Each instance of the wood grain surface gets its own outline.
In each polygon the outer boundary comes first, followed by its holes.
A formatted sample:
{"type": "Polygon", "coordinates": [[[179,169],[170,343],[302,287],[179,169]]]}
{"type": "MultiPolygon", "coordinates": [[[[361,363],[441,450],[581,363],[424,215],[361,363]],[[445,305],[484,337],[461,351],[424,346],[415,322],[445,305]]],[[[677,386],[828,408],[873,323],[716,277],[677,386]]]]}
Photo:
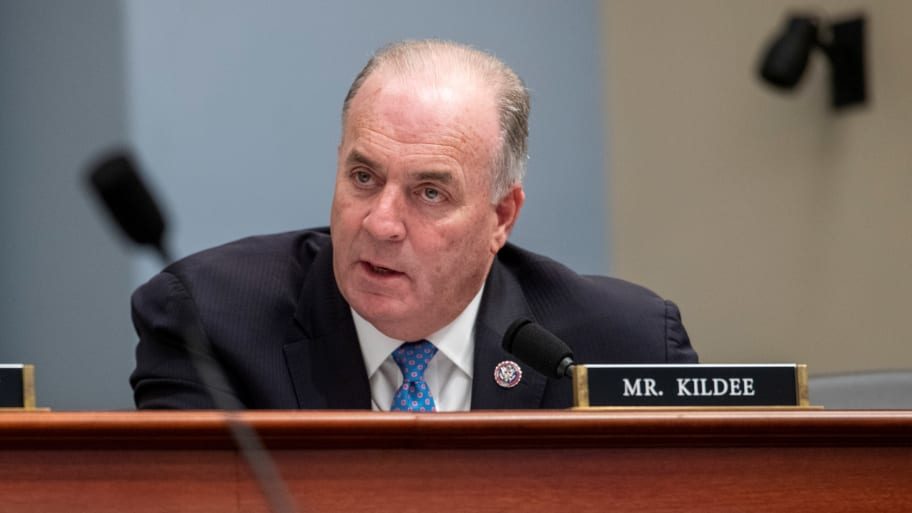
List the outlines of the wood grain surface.
{"type": "MultiPolygon", "coordinates": [[[[912,511],[912,412],[908,411],[696,410],[628,410],[624,411],[515,412],[414,414],[404,413],[269,411],[233,413],[231,417],[253,426],[267,446],[301,512],[534,511],[752,512],[757,511],[912,511]]],[[[0,414],[0,512],[268,512],[267,505],[229,437],[225,413],[206,412],[14,412],[0,414]]]]}

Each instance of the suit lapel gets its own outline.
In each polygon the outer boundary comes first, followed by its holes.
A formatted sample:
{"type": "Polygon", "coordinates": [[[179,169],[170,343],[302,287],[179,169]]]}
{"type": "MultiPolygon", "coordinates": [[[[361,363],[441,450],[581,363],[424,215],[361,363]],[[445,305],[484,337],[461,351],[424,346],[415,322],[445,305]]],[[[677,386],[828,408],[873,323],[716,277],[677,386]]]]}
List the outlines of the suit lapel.
{"type": "Polygon", "coordinates": [[[475,328],[475,341],[472,394],[472,409],[536,409],[540,407],[548,378],[520,362],[501,347],[503,334],[511,323],[518,318],[533,318],[518,280],[495,258],[487,280],[475,328]],[[514,388],[503,388],[494,381],[494,372],[496,365],[505,360],[516,361],[522,369],[522,379],[514,388]]]}
{"type": "Polygon", "coordinates": [[[293,323],[289,328],[284,349],[285,357],[300,409],[371,409],[370,387],[349,306],[341,295],[335,282],[332,267],[332,247],[328,244],[317,255],[303,284],[293,323]]]}

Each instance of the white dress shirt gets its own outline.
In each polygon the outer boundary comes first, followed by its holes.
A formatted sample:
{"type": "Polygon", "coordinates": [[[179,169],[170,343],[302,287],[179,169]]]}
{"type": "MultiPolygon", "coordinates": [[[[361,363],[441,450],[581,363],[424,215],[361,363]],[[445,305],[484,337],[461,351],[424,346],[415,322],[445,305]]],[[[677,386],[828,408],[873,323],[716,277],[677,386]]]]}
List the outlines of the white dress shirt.
{"type": "MultiPolygon", "coordinates": [[[[471,407],[472,375],[474,348],[474,328],[484,286],[466,308],[453,322],[426,338],[438,349],[425,371],[424,377],[429,387],[438,411],[468,411],[471,407]]],[[[373,411],[389,411],[396,392],[403,382],[402,372],[390,354],[405,341],[390,339],[352,309],[352,314],[371,388],[372,406],[373,411]]]]}

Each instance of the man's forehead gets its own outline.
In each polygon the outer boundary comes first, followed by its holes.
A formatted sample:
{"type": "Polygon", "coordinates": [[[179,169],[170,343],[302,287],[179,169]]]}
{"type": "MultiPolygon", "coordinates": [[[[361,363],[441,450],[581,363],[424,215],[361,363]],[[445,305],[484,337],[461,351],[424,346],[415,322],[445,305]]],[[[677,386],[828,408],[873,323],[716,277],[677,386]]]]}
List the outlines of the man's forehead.
{"type": "Polygon", "coordinates": [[[421,108],[433,108],[437,113],[454,115],[469,113],[477,117],[497,117],[495,94],[493,88],[471,74],[453,71],[441,73],[378,71],[370,75],[354,99],[354,105],[372,105],[381,99],[388,98],[392,100],[388,106],[396,107],[409,112],[422,112],[421,108]]]}
{"type": "Polygon", "coordinates": [[[437,139],[451,143],[469,143],[469,139],[476,139],[473,144],[496,142],[499,138],[499,122],[496,103],[491,92],[470,81],[397,74],[383,73],[370,76],[353,100],[347,122],[347,135],[366,127],[406,141],[419,142],[422,138],[427,142],[433,142],[437,139]]]}

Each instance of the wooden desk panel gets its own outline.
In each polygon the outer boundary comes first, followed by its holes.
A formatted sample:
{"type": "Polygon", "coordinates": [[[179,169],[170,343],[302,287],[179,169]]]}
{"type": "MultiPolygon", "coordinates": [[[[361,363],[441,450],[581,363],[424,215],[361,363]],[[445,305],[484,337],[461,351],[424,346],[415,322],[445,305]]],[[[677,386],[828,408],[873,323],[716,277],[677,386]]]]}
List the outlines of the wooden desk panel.
{"type": "MultiPolygon", "coordinates": [[[[654,511],[750,512],[755,511],[912,511],[912,412],[738,411],[625,411],[621,412],[512,412],[416,415],[363,412],[244,412],[241,417],[255,426],[268,446],[302,512],[355,511],[654,511]],[[409,497],[407,480],[422,476],[435,493],[409,497]]],[[[228,437],[223,417],[218,412],[132,412],[124,413],[12,413],[0,415],[0,512],[197,512],[266,511],[266,505],[228,437]]]]}

